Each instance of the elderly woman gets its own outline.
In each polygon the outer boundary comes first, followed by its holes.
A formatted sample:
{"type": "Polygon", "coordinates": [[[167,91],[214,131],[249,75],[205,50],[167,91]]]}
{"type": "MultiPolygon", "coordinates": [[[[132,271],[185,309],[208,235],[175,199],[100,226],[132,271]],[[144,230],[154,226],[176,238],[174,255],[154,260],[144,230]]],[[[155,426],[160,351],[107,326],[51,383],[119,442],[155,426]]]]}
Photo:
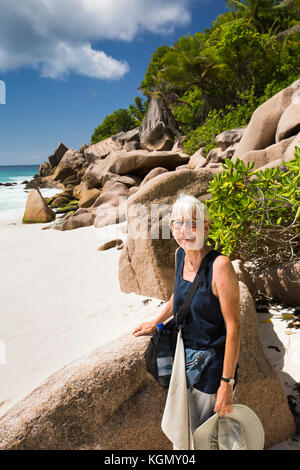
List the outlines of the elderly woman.
{"type": "Polygon", "coordinates": [[[220,416],[232,413],[233,405],[233,394],[237,378],[237,374],[240,337],[240,312],[238,279],[229,258],[207,245],[207,239],[210,223],[206,206],[193,196],[181,194],[174,204],[172,210],[170,226],[174,237],[179,246],[176,251],[176,276],[174,292],[162,312],[152,321],[144,322],[135,328],[132,334],[136,336],[147,334],[154,332],[158,323],[162,323],[169,319],[178,309],[183,302],[201,264],[206,255],[210,253],[206,279],[198,286],[182,328],[182,336],[184,347],[197,349],[208,348],[213,348],[216,354],[203,371],[198,382],[188,391],[188,399],[192,432],[217,411],[220,416]]]}

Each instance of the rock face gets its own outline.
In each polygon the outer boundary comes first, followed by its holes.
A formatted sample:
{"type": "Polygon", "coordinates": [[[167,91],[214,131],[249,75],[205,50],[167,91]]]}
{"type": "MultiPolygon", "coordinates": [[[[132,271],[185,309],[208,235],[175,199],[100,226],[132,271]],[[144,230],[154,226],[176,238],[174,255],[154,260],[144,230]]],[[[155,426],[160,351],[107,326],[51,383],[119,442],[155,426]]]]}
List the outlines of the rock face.
{"type": "Polygon", "coordinates": [[[39,170],[39,176],[42,177],[47,176],[49,175],[51,171],[51,167],[49,162],[47,161],[40,165],[39,170]]]}
{"type": "Polygon", "coordinates": [[[277,143],[278,142],[284,139],[286,139],[300,132],[300,92],[296,101],[295,96],[292,102],[282,114],[277,127],[275,139],[277,143]]]}
{"type": "Polygon", "coordinates": [[[122,239],[115,239],[104,243],[98,249],[98,251],[104,251],[109,249],[115,247],[118,249],[122,249],[123,247],[123,243],[122,239]]]}
{"type": "Polygon", "coordinates": [[[182,157],[180,153],[169,151],[159,151],[148,152],[144,150],[138,150],[130,152],[113,152],[102,161],[99,161],[89,166],[85,173],[84,180],[89,182],[90,186],[94,185],[103,186],[103,179],[107,173],[111,173],[119,175],[135,175],[141,178],[143,178],[153,169],[157,167],[163,167],[169,170],[174,170],[179,165],[188,162],[189,157],[182,157]]]}
{"type": "Polygon", "coordinates": [[[246,129],[242,128],[240,129],[234,129],[223,132],[216,137],[215,141],[218,146],[218,148],[210,150],[207,156],[207,161],[205,167],[209,163],[215,163],[224,162],[226,158],[232,158],[241,139],[246,129]]]}
{"type": "Polygon", "coordinates": [[[53,168],[57,166],[60,162],[63,156],[68,149],[67,148],[63,143],[59,142],[57,147],[53,154],[54,155],[49,156],[48,158],[51,168],[53,168]]]}
{"type": "Polygon", "coordinates": [[[294,159],[294,155],[295,149],[296,146],[300,147],[300,131],[292,141],[288,148],[286,150],[283,157],[283,161],[285,162],[289,162],[289,161],[294,159]]]}
{"type": "Polygon", "coordinates": [[[232,264],[237,275],[239,281],[246,285],[253,299],[256,299],[258,295],[258,291],[257,287],[249,274],[248,270],[246,269],[241,260],[237,259],[232,261],[232,264]]]}
{"type": "MultiPolygon", "coordinates": [[[[139,127],[126,132],[122,132],[93,145],[83,145],[78,153],[75,149],[68,149],[60,142],[52,157],[40,166],[39,175],[25,187],[55,186],[63,190],[73,190],[72,194],[68,197],[64,194],[57,195],[57,200],[53,202],[51,207],[58,207],[74,198],[78,200],[78,206],[86,211],[75,212],[61,225],[65,229],[73,229],[84,225],[96,223],[101,226],[126,220],[126,199],[134,194],[139,194],[141,189],[153,178],[164,172],[175,172],[179,173],[189,170],[198,171],[204,169],[211,171],[214,175],[223,171],[223,163],[227,157],[235,163],[238,157],[246,164],[254,160],[254,170],[278,167],[285,171],[283,163],[293,159],[295,146],[300,144],[299,125],[300,79],[281,91],[255,110],[247,128],[226,130],[215,138],[217,147],[211,150],[206,158],[203,147],[190,157],[182,153],[182,145],[185,137],[181,135],[173,115],[160,99],[152,98],[147,113],[139,127]],[[120,207],[116,201],[120,192],[121,197],[120,207]]],[[[255,174],[251,178],[258,178],[255,174]]]]}
{"type": "Polygon", "coordinates": [[[142,181],[140,185],[141,186],[143,185],[151,179],[161,174],[166,173],[169,171],[165,168],[161,167],[157,167],[153,169],[152,169],[142,181]]]}
{"type": "Polygon", "coordinates": [[[86,161],[85,155],[78,152],[74,149],[68,149],[64,154],[58,165],[59,170],[61,170],[65,168],[70,168],[74,170],[74,172],[78,171],[86,161]]]}
{"type": "Polygon", "coordinates": [[[242,156],[241,160],[246,164],[249,162],[254,161],[254,165],[253,170],[264,167],[268,164],[278,160],[282,161],[284,155],[287,149],[294,139],[294,137],[290,137],[281,141],[270,146],[265,149],[257,150],[253,150],[246,153],[242,156]]]}
{"type": "Polygon", "coordinates": [[[207,158],[206,160],[203,150],[204,152],[204,148],[203,147],[198,150],[191,156],[189,160],[188,165],[190,169],[198,169],[205,166],[207,163],[207,158]]]}
{"type": "Polygon", "coordinates": [[[126,216],[128,228],[128,235],[127,242],[119,258],[119,279],[121,290],[127,293],[134,292],[138,294],[147,295],[165,300],[169,299],[174,287],[174,252],[177,245],[170,232],[168,224],[173,202],[181,190],[204,200],[208,198],[207,189],[209,181],[213,179],[214,174],[211,170],[202,169],[197,171],[186,169],[179,171],[164,173],[147,182],[134,194],[130,196],[127,202],[127,212],[126,216]],[[160,215],[158,209],[162,209],[160,215]]]}
{"type": "Polygon", "coordinates": [[[126,220],[126,203],[128,198],[130,194],[127,185],[121,182],[115,182],[110,188],[98,197],[91,208],[91,212],[95,215],[94,224],[97,228],[116,223],[122,222],[126,220]]]}
{"type": "Polygon", "coordinates": [[[270,267],[257,275],[251,277],[256,289],[267,294],[270,298],[275,298],[288,305],[300,305],[300,262],[296,261],[282,266],[277,266],[270,267]]]}
{"type": "Polygon", "coordinates": [[[170,444],[159,428],[159,421],[163,411],[166,393],[146,374],[143,354],[149,339],[144,337],[139,339],[128,334],[107,346],[102,347],[62,368],[26,397],[24,401],[17,403],[0,421],[0,449],[79,449],[83,448],[96,449],[171,449],[170,444]]]}
{"type": "Polygon", "coordinates": [[[259,417],[263,425],[265,432],[265,449],[271,446],[276,442],[280,442],[292,437],[295,432],[295,422],[289,408],[285,392],[279,378],[266,358],[259,340],[257,321],[255,307],[250,293],[245,284],[239,281],[240,293],[241,333],[241,343],[239,361],[239,379],[236,390],[236,402],[244,404],[250,407],[259,417]]]}
{"type": "Polygon", "coordinates": [[[140,145],[140,137],[139,128],[135,128],[127,132],[123,132],[119,133],[114,136],[112,136],[112,140],[118,144],[121,150],[123,148],[124,151],[128,151],[137,150],[141,148],[140,145]]]}
{"type": "Polygon", "coordinates": [[[181,136],[175,120],[169,109],[163,104],[162,100],[156,98],[152,98],[146,115],[139,129],[141,148],[148,150],[172,150],[174,143],[174,136],[180,137],[181,136]]]}
{"type": "Polygon", "coordinates": [[[89,208],[79,208],[74,214],[65,219],[59,229],[63,231],[66,230],[71,230],[82,227],[94,225],[95,215],[89,211],[89,208]]]}
{"type": "Polygon", "coordinates": [[[122,146],[117,142],[115,142],[112,138],[108,138],[104,140],[85,148],[84,153],[87,159],[88,163],[93,163],[98,160],[101,159],[105,158],[111,151],[118,151],[122,149],[122,146]]]}
{"type": "Polygon", "coordinates": [[[92,206],[93,204],[100,195],[101,193],[98,189],[94,188],[86,191],[85,192],[80,199],[78,203],[78,206],[84,208],[92,206]]]}
{"type": "Polygon", "coordinates": [[[31,189],[28,194],[26,203],[25,210],[22,222],[25,223],[41,223],[50,222],[55,219],[56,215],[54,211],[49,208],[38,189],[31,189]]]}
{"type": "MultiPolygon", "coordinates": [[[[279,122],[283,114],[288,108],[291,103],[295,100],[300,92],[300,80],[298,80],[289,87],[282,90],[260,106],[255,110],[234,155],[234,159],[243,157],[243,155],[250,151],[264,149],[275,143],[275,138],[279,122]]],[[[283,133],[281,138],[285,138],[283,133]]],[[[289,137],[293,134],[285,136],[289,137]]]]}
{"type": "MultiPolygon", "coordinates": [[[[150,337],[133,337],[129,332],[113,343],[104,346],[62,368],[46,380],[23,400],[14,405],[0,420],[0,450],[25,450],[29,449],[68,450],[90,449],[129,450],[172,450],[172,445],[161,431],[161,421],[166,399],[167,391],[159,386],[146,371],[145,366],[144,353],[150,337]]],[[[239,360],[239,380],[236,391],[237,402],[247,405],[257,413],[264,427],[266,448],[294,436],[295,426],[282,385],[265,356],[259,341],[255,307],[246,285],[240,281],[241,317],[241,348],[239,360]]]]}

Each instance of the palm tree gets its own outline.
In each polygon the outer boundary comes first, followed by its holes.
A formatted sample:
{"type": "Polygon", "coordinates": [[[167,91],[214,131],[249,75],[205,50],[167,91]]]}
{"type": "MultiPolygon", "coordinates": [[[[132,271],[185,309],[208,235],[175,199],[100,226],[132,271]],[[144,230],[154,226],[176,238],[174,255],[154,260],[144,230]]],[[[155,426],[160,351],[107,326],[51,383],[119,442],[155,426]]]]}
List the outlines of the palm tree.
{"type": "Polygon", "coordinates": [[[280,32],[275,35],[275,39],[283,40],[295,34],[300,32],[300,0],[284,0],[277,5],[273,9],[274,12],[281,12],[285,15],[288,15],[293,18],[296,23],[280,32]]]}
{"type": "MultiPolygon", "coordinates": [[[[300,0],[227,0],[227,6],[232,8],[233,11],[240,17],[246,19],[262,32],[269,32],[275,27],[279,28],[281,22],[282,26],[286,21],[288,19],[294,16],[295,20],[299,20],[300,8],[300,0]]],[[[286,32],[287,34],[293,34],[298,31],[298,24],[281,32],[286,32]]]]}
{"type": "Polygon", "coordinates": [[[238,16],[242,17],[252,23],[256,28],[261,30],[262,33],[263,29],[263,25],[261,19],[261,14],[268,12],[271,10],[275,3],[275,0],[230,0],[226,3],[228,7],[232,7],[233,11],[238,14],[238,16]]]}
{"type": "Polygon", "coordinates": [[[215,48],[207,43],[205,35],[201,33],[197,33],[192,37],[189,35],[180,38],[178,42],[174,44],[164,56],[162,62],[163,67],[159,74],[160,78],[173,85],[173,92],[180,94],[190,88],[196,87],[201,89],[203,93],[203,97],[206,103],[208,103],[206,99],[211,92],[213,79],[218,73],[224,72],[226,65],[220,60],[215,48]]]}

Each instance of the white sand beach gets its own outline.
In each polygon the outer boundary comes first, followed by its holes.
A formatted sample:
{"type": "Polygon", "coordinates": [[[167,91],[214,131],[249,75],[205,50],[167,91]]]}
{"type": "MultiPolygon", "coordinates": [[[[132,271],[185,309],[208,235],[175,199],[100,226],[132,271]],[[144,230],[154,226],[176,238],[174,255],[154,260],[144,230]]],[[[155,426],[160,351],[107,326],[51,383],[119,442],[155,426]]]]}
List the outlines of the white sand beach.
{"type": "Polygon", "coordinates": [[[122,224],[97,229],[93,226],[62,232],[54,229],[40,230],[46,224],[18,225],[0,225],[0,248],[1,270],[0,296],[1,300],[0,315],[1,319],[0,344],[0,416],[4,414],[15,402],[23,398],[50,375],[66,364],[83,355],[131,330],[143,320],[157,315],[163,307],[161,300],[140,296],[133,293],[127,294],[120,291],[118,279],[118,261],[121,251],[114,248],[107,251],[96,251],[101,244],[115,238],[127,238],[121,230],[122,224]]]}
{"type": "MultiPolygon", "coordinates": [[[[121,292],[118,280],[118,261],[121,251],[114,248],[106,251],[96,251],[101,244],[115,238],[127,239],[122,229],[125,223],[97,229],[93,226],[63,232],[53,229],[41,230],[46,224],[23,225],[19,224],[0,224],[0,245],[1,275],[0,294],[1,302],[0,313],[1,319],[0,342],[0,416],[4,414],[13,404],[24,397],[50,375],[66,364],[79,357],[133,329],[139,322],[156,316],[164,307],[164,302],[158,299],[136,295],[121,292]]],[[[287,321],[274,311],[274,315],[257,314],[261,340],[266,354],[282,381],[288,394],[298,395],[292,388],[300,379],[300,330],[293,329],[287,335],[287,321]],[[268,346],[277,346],[279,350],[268,346]]],[[[292,440],[276,445],[272,449],[300,450],[300,442],[292,440]]]]}

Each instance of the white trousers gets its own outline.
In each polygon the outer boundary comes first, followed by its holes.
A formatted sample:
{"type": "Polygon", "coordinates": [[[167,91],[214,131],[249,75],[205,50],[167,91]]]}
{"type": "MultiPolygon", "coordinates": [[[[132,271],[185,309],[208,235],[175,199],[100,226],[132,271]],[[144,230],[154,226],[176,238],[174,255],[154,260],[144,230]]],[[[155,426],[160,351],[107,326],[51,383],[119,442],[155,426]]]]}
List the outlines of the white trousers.
{"type": "MultiPolygon", "coordinates": [[[[202,392],[192,387],[188,392],[188,399],[190,415],[192,433],[202,424],[209,418],[214,414],[214,409],[216,401],[217,394],[210,394],[202,392]]],[[[173,450],[178,450],[174,444],[173,446],[173,450]]]]}
{"type": "MultiPolygon", "coordinates": [[[[191,425],[192,435],[196,429],[214,414],[214,409],[216,401],[217,394],[208,394],[200,391],[192,387],[192,389],[188,390],[188,399],[191,425]]],[[[233,399],[235,403],[235,389],[233,392],[233,399]]],[[[178,450],[178,448],[173,444],[173,450],[178,450]]]]}
{"type": "Polygon", "coordinates": [[[188,391],[188,398],[190,414],[191,425],[192,433],[202,424],[209,418],[214,414],[214,409],[216,401],[217,394],[211,394],[205,393],[196,389],[193,386],[192,389],[188,391]]]}

